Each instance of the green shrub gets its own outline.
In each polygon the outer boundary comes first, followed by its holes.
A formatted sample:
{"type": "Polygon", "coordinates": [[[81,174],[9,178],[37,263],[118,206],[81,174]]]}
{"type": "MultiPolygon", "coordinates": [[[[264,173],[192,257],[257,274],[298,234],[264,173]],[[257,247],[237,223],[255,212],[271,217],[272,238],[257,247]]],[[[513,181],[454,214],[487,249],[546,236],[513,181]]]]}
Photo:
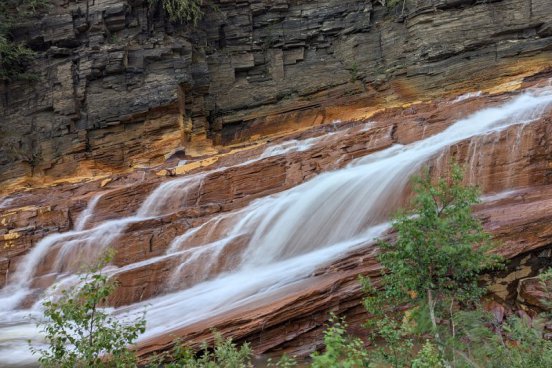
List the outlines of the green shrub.
{"type": "Polygon", "coordinates": [[[163,8],[168,15],[170,20],[176,22],[189,23],[196,25],[203,16],[204,14],[201,8],[205,0],[148,0],[151,6],[161,3],[163,8]]]}
{"type": "Polygon", "coordinates": [[[539,280],[543,288],[544,293],[543,298],[541,301],[547,311],[543,314],[550,320],[552,317],[552,267],[539,275],[539,280]]]}
{"type": "Polygon", "coordinates": [[[385,3],[386,6],[390,8],[391,8],[398,5],[405,0],[386,0],[385,3]]]}
{"type": "Polygon", "coordinates": [[[365,348],[362,340],[349,336],[346,331],[347,326],[344,321],[332,316],[330,321],[332,325],[324,332],[324,339],[325,349],[323,353],[314,353],[311,355],[312,361],[311,368],[325,368],[329,367],[344,368],[356,368],[369,367],[369,363],[368,354],[365,348]]]}
{"type": "Polygon", "coordinates": [[[0,80],[19,79],[32,79],[33,76],[27,72],[28,66],[35,56],[35,53],[24,45],[20,43],[15,43],[10,41],[4,36],[0,34],[0,80]]]}
{"type": "Polygon", "coordinates": [[[537,368],[552,367],[552,342],[544,337],[543,325],[545,321],[540,319],[528,320],[517,317],[511,317],[501,324],[497,324],[493,321],[494,317],[489,313],[477,310],[475,311],[461,311],[456,317],[456,322],[458,329],[455,344],[457,353],[454,367],[470,367],[501,368],[505,367],[520,368],[537,368]]]}
{"type": "Polygon", "coordinates": [[[27,71],[29,65],[35,57],[35,53],[24,44],[12,41],[11,33],[14,25],[36,15],[41,11],[45,9],[48,4],[48,0],[5,0],[0,3],[0,80],[23,80],[34,79],[37,77],[27,71]]]}
{"type": "Polygon", "coordinates": [[[295,358],[291,357],[286,354],[285,354],[281,356],[281,358],[275,363],[273,363],[271,359],[269,359],[267,367],[274,368],[294,368],[297,366],[297,362],[295,358]]]}
{"type": "Polygon", "coordinates": [[[39,327],[44,334],[49,348],[30,349],[39,356],[39,362],[42,367],[62,368],[87,367],[135,367],[135,356],[128,348],[145,329],[145,319],[141,318],[131,323],[123,323],[100,308],[114,291],[115,285],[100,271],[109,261],[112,256],[107,256],[96,267],[81,277],[79,286],[63,290],[60,295],[43,303],[45,320],[38,323],[39,327]]]}
{"type": "Polygon", "coordinates": [[[412,362],[411,368],[444,368],[440,355],[438,351],[434,345],[428,341],[426,342],[418,354],[412,362]]]}
{"type": "Polygon", "coordinates": [[[173,368],[178,368],[182,367],[191,368],[253,368],[251,361],[252,353],[251,349],[247,343],[239,347],[230,338],[224,339],[219,333],[215,333],[215,339],[213,349],[206,344],[203,344],[199,352],[195,352],[191,349],[182,344],[179,339],[170,353],[161,355],[153,360],[148,367],[152,368],[158,367],[173,368]]]}

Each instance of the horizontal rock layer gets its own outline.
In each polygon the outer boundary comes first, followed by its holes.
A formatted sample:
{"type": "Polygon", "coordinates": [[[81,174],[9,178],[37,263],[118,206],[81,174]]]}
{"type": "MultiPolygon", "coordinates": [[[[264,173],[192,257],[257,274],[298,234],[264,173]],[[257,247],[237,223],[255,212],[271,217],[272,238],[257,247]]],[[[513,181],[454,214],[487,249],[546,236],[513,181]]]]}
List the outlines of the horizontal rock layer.
{"type": "Polygon", "coordinates": [[[17,40],[25,40],[39,55],[33,68],[40,78],[37,82],[0,82],[0,182],[39,184],[62,178],[96,176],[162,162],[171,155],[194,156],[210,153],[221,144],[231,144],[334,120],[367,117],[379,108],[466,90],[490,89],[502,84],[504,89],[512,88],[507,81],[551,67],[552,15],[548,0],[506,0],[481,2],[473,0],[407,0],[404,7],[389,10],[375,2],[360,0],[291,1],[287,0],[214,0],[205,7],[205,16],[197,27],[170,23],[159,6],[149,9],[144,0],[53,0],[46,14],[19,26],[14,33],[17,40]]]}

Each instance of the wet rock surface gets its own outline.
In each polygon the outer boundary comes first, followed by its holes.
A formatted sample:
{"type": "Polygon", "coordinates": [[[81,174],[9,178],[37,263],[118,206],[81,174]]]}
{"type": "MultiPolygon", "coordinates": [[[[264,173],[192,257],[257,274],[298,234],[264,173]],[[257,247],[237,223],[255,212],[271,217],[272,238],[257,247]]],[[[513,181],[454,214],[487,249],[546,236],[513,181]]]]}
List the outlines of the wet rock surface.
{"type": "MultiPolygon", "coordinates": [[[[520,91],[488,95],[452,97],[383,110],[370,118],[326,124],[270,138],[270,142],[251,142],[219,154],[185,161],[171,160],[158,166],[92,180],[33,189],[3,197],[0,208],[0,283],[5,286],[24,256],[46,235],[74,230],[94,198],[98,199],[82,230],[92,229],[107,221],[139,214],[151,193],[162,185],[178,184],[157,216],[154,203],[149,205],[149,215],[120,224],[118,236],[111,244],[117,251],[111,272],[120,285],[111,301],[113,306],[123,306],[196,285],[235,267],[237,260],[233,255],[241,253],[250,239],[248,234],[240,234],[217,255],[216,260],[188,256],[187,250],[210,246],[201,241],[230,228],[232,216],[255,201],[294,187],[324,173],[344,167],[355,159],[400,144],[409,144],[441,132],[453,123],[482,108],[497,106],[516,96],[520,91]],[[179,252],[167,253],[176,238],[195,228],[198,232],[183,242],[179,252]]],[[[529,124],[511,126],[503,130],[457,142],[430,159],[431,175],[441,175],[452,158],[466,165],[466,182],[479,185],[484,193],[484,202],[474,210],[497,239],[497,252],[513,260],[511,267],[500,274],[488,276],[497,315],[502,315],[522,306],[529,311],[538,307],[539,291],[532,278],[542,269],[551,264],[549,251],[552,244],[552,180],[550,175],[552,116],[549,109],[529,124]]],[[[367,317],[358,304],[362,296],[357,278],[359,273],[378,278],[380,267],[375,260],[377,250],[368,241],[363,248],[345,254],[329,264],[318,267],[309,278],[281,289],[265,300],[257,300],[180,328],[169,329],[164,333],[141,342],[137,349],[144,360],[151,353],[169,348],[177,336],[182,336],[194,347],[211,338],[212,327],[238,341],[249,341],[257,354],[289,353],[305,355],[320,346],[323,328],[330,311],[345,315],[353,326],[367,317]]],[[[36,269],[32,285],[38,292],[55,282],[54,273],[78,270],[78,255],[57,261],[63,245],[53,247],[36,269]]],[[[545,85],[550,82],[547,75],[540,75],[518,83],[525,88],[545,85]]],[[[23,301],[23,306],[30,306],[40,294],[36,292],[23,301]]],[[[82,236],[78,233],[68,233],[65,244],[82,236]]],[[[409,196],[406,192],[396,194],[399,203],[409,196]]],[[[385,220],[388,213],[382,213],[381,221],[385,220]]]]}

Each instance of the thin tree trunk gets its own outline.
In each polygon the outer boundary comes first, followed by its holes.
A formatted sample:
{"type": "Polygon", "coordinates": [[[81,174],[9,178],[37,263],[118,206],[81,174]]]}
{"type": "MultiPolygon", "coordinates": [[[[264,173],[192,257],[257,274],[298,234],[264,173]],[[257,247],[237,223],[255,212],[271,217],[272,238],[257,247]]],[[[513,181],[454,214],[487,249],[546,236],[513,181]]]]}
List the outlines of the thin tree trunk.
{"type": "MultiPolygon", "coordinates": [[[[453,315],[454,298],[451,298],[449,309],[449,314],[451,330],[452,339],[454,344],[455,334],[455,325],[453,315]]],[[[454,354],[452,358],[452,362],[453,366],[456,366],[456,355],[454,354]]]]}
{"type": "Polygon", "coordinates": [[[433,298],[432,292],[433,291],[429,290],[427,292],[429,309],[432,326],[435,338],[438,343],[441,343],[440,335],[439,334],[436,321],[434,308],[435,306],[435,302],[433,298]]]}
{"type": "Polygon", "coordinates": [[[427,291],[428,303],[433,332],[439,350],[442,356],[444,364],[446,368],[450,368],[451,366],[449,362],[445,358],[445,353],[444,346],[441,339],[440,335],[438,331],[436,319],[435,314],[435,306],[436,302],[433,298],[432,290],[428,289],[427,291]]]}

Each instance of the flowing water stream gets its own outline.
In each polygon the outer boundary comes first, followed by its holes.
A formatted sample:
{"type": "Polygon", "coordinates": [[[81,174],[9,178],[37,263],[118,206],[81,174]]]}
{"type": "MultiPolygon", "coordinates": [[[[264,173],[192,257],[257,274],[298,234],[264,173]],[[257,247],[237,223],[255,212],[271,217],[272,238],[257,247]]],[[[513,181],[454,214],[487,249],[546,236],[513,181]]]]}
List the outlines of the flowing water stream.
{"type": "MultiPolygon", "coordinates": [[[[244,208],[215,216],[202,225],[174,238],[165,255],[119,268],[112,267],[107,271],[114,274],[166,258],[177,257],[178,263],[167,283],[167,294],[111,311],[129,319],[147,312],[147,329],[143,340],[229,311],[252,302],[268,302],[279,291],[308,279],[318,268],[344,257],[349,252],[364,247],[388,228],[386,221],[390,211],[398,207],[409,179],[423,164],[455,143],[474,137],[495,133],[513,125],[527,125],[542,115],[552,104],[552,88],[520,94],[498,107],[484,109],[458,121],[439,133],[408,145],[397,145],[355,160],[342,169],[321,174],[302,184],[280,193],[255,200],[244,208]],[[182,289],[182,274],[195,276],[193,280],[182,289]]],[[[193,193],[201,187],[205,174],[195,174],[164,183],[152,192],[134,216],[106,221],[88,229],[87,225],[100,198],[95,196],[80,217],[74,230],[65,233],[49,235],[37,244],[20,263],[9,283],[0,293],[0,365],[18,365],[33,362],[25,340],[32,339],[39,344],[40,336],[29,320],[29,314],[40,319],[40,300],[32,308],[22,309],[19,305],[34,291],[33,284],[36,269],[48,254],[56,254],[49,273],[60,283],[75,283],[75,273],[83,262],[97,256],[107,247],[113,244],[129,224],[175,211],[193,193]]],[[[309,149],[318,140],[289,142],[268,148],[257,160],[276,155],[309,149]]],[[[476,156],[475,146],[471,155],[476,156]]]]}

